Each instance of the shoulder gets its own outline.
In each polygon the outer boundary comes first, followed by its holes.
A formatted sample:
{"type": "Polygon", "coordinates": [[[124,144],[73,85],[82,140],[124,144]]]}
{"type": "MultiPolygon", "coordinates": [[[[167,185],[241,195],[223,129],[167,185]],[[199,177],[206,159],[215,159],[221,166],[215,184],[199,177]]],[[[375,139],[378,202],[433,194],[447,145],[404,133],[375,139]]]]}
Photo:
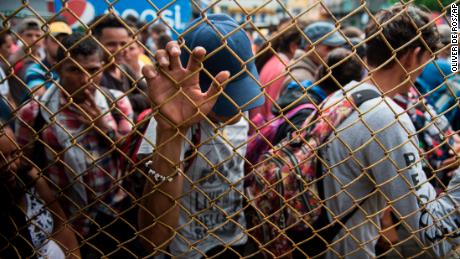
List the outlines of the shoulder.
{"type": "Polygon", "coordinates": [[[38,74],[42,75],[46,74],[45,68],[40,64],[38,63],[31,63],[26,67],[25,72],[26,76],[35,75],[33,74],[38,74]]]}
{"type": "Polygon", "coordinates": [[[383,130],[386,128],[390,128],[400,129],[404,130],[408,132],[415,132],[414,127],[412,122],[409,116],[406,111],[402,108],[395,102],[390,98],[387,97],[383,98],[378,98],[364,102],[360,108],[360,112],[364,115],[362,117],[364,121],[372,130],[376,131],[383,130]]]}

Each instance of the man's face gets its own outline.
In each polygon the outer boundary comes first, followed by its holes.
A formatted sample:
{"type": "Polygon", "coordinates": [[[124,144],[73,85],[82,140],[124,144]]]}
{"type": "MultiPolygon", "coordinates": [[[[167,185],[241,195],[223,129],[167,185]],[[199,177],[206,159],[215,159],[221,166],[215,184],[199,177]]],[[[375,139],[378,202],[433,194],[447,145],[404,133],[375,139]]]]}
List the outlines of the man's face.
{"type": "Polygon", "coordinates": [[[113,54],[114,59],[116,64],[120,64],[124,62],[124,57],[126,49],[121,50],[129,41],[129,36],[128,31],[124,28],[104,28],[99,40],[110,53],[105,53],[105,61],[109,63],[113,54]]]}
{"type": "Polygon", "coordinates": [[[12,36],[11,35],[7,35],[5,38],[5,42],[0,47],[0,55],[1,55],[6,59],[8,59],[14,52],[14,41],[12,36]]]}
{"type": "Polygon", "coordinates": [[[77,103],[85,102],[86,96],[83,90],[88,89],[90,93],[94,93],[96,89],[96,85],[98,85],[102,77],[102,73],[97,73],[102,67],[104,65],[98,52],[94,54],[89,56],[84,56],[80,55],[72,58],[76,61],[75,62],[68,59],[61,63],[58,67],[57,71],[60,77],[60,84],[74,100],[77,103]]]}
{"type": "Polygon", "coordinates": [[[139,57],[142,53],[142,49],[140,45],[136,42],[132,42],[126,49],[126,54],[125,58],[127,62],[137,62],[137,61],[139,57]]]}
{"type": "Polygon", "coordinates": [[[157,42],[159,38],[160,35],[155,31],[156,32],[152,31],[150,34],[151,37],[154,42],[157,42]]]}
{"type": "Polygon", "coordinates": [[[54,37],[50,36],[46,37],[44,42],[45,44],[44,45],[47,57],[48,57],[53,61],[56,59],[57,51],[59,47],[59,45],[58,41],[60,41],[67,35],[61,34],[54,37]]]}
{"type": "Polygon", "coordinates": [[[32,46],[33,51],[35,51],[39,49],[43,46],[43,41],[44,40],[40,39],[43,35],[44,34],[42,30],[38,29],[30,29],[26,30],[19,35],[20,37],[24,42],[27,48],[28,47],[32,46]]]}

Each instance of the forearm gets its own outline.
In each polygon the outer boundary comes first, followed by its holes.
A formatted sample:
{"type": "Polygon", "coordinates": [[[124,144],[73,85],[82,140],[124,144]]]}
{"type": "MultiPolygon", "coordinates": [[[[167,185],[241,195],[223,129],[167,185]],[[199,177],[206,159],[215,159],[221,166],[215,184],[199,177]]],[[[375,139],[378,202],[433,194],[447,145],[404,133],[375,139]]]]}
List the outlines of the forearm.
{"type": "Polygon", "coordinates": [[[53,235],[53,239],[56,240],[57,244],[63,249],[64,253],[66,256],[66,258],[81,258],[81,256],[78,242],[73,231],[69,225],[59,224],[55,226],[55,232],[53,235]]]}
{"type": "Polygon", "coordinates": [[[180,210],[178,205],[180,197],[182,193],[183,177],[178,171],[183,142],[181,136],[174,130],[157,130],[157,136],[156,149],[152,156],[152,168],[159,174],[166,176],[171,176],[173,180],[170,182],[166,181],[159,183],[155,180],[153,176],[149,175],[144,192],[144,196],[139,214],[140,235],[143,237],[143,242],[148,250],[152,251],[166,247],[174,236],[176,226],[178,221],[180,210]]]}
{"type": "Polygon", "coordinates": [[[36,187],[40,197],[41,197],[46,204],[47,207],[53,216],[54,226],[53,232],[51,236],[62,249],[66,256],[66,258],[81,258],[79,246],[75,233],[72,229],[69,223],[67,223],[67,218],[58,201],[50,190],[45,178],[39,176],[37,169],[32,169],[29,173],[33,179],[37,179],[36,187]]]}

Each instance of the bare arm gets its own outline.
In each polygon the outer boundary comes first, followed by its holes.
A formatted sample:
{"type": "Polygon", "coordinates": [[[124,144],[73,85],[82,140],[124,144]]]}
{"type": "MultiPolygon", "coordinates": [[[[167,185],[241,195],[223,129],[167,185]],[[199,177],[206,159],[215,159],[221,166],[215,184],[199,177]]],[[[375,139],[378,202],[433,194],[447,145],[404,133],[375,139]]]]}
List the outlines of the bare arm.
{"type": "Polygon", "coordinates": [[[79,245],[76,238],[75,233],[67,222],[67,219],[64,212],[59,204],[58,200],[52,194],[49,187],[44,178],[38,176],[37,170],[34,167],[29,174],[36,180],[36,188],[38,193],[41,198],[45,203],[48,209],[53,216],[54,224],[53,234],[52,234],[51,238],[55,240],[58,245],[62,248],[67,258],[81,258],[80,250],[79,245]]]}
{"type": "Polygon", "coordinates": [[[166,247],[174,236],[176,229],[180,212],[179,199],[182,194],[183,176],[179,166],[184,134],[190,127],[203,119],[212,109],[222,88],[219,86],[230,77],[228,72],[221,72],[216,77],[216,82],[209,88],[207,92],[203,93],[199,85],[199,71],[206,52],[203,48],[195,48],[185,69],[179,59],[180,53],[180,48],[177,42],[168,42],[166,50],[158,50],[156,56],[159,66],[158,72],[151,66],[144,67],[143,71],[148,84],[148,92],[157,123],[156,134],[156,149],[152,156],[152,168],[160,175],[174,177],[171,182],[166,181],[162,182],[157,181],[154,176],[150,175],[144,191],[145,195],[139,213],[140,236],[147,249],[155,253],[160,249],[166,247]]]}
{"type": "Polygon", "coordinates": [[[157,148],[152,157],[153,165],[153,169],[160,174],[173,177],[173,181],[158,184],[151,179],[146,184],[144,191],[144,198],[141,203],[142,204],[139,215],[139,221],[141,240],[149,251],[163,248],[167,246],[174,235],[174,231],[178,221],[180,211],[178,206],[179,198],[182,192],[183,182],[183,177],[180,173],[176,175],[178,166],[180,162],[180,156],[182,148],[182,138],[173,131],[157,130],[157,148]]]}

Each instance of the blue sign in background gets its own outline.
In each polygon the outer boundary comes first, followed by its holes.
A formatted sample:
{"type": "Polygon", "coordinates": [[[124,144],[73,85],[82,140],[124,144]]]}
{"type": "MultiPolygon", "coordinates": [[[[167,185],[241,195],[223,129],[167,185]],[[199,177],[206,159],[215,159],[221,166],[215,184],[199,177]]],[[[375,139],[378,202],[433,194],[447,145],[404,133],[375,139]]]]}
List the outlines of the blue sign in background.
{"type": "MultiPolygon", "coordinates": [[[[142,21],[148,22],[154,19],[159,15],[161,15],[163,21],[167,23],[179,33],[181,33],[192,17],[192,10],[190,0],[156,0],[152,1],[142,0],[121,0],[117,1],[91,0],[73,0],[80,2],[78,6],[92,5],[93,9],[87,7],[89,10],[80,10],[79,14],[85,13],[88,16],[97,16],[103,14],[108,10],[111,5],[106,2],[113,3],[112,7],[114,11],[124,18],[129,15],[132,15],[138,18],[142,21]]],[[[61,0],[55,0],[55,9],[58,13],[62,8],[62,4],[61,0]]],[[[176,37],[175,33],[173,31],[171,36],[176,37]]]]}

